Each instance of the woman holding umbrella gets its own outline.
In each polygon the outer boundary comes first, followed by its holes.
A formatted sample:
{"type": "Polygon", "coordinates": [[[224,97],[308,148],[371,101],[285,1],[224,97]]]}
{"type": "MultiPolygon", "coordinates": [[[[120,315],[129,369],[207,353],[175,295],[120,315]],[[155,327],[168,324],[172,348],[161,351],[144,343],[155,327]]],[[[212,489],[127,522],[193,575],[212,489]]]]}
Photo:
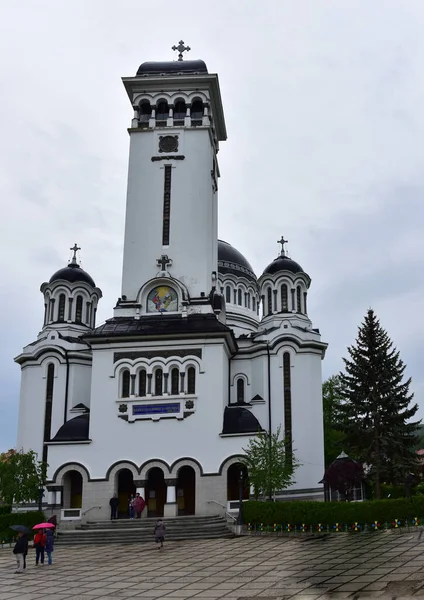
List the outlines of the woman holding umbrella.
{"type": "Polygon", "coordinates": [[[31,532],[28,528],[22,525],[14,525],[10,528],[18,532],[18,539],[13,550],[13,554],[16,556],[17,566],[17,570],[14,572],[17,574],[23,573],[26,567],[26,557],[28,550],[28,539],[27,535],[31,532]]]}
{"type": "Polygon", "coordinates": [[[54,527],[54,525],[50,523],[41,523],[33,527],[37,532],[34,538],[34,544],[36,551],[36,567],[41,561],[41,565],[44,565],[45,551],[47,540],[44,530],[50,528],[54,527]]]}

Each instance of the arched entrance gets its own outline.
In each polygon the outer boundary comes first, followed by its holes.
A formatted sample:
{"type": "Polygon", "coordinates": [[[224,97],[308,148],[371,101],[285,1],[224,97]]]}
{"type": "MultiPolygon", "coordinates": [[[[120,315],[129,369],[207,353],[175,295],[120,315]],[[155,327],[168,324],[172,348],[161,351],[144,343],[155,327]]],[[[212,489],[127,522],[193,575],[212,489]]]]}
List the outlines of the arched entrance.
{"type": "Polygon", "coordinates": [[[159,467],[154,467],[149,472],[146,487],[146,499],[148,510],[148,517],[159,517],[164,515],[164,505],[166,501],[166,486],[163,472],[159,467]]]}
{"type": "Polygon", "coordinates": [[[249,499],[250,489],[248,479],[248,475],[246,466],[240,463],[234,463],[228,468],[227,475],[227,500],[232,501],[239,500],[239,490],[240,472],[243,471],[243,499],[249,499]]]}
{"type": "Polygon", "coordinates": [[[195,515],[195,499],[196,477],[194,469],[190,466],[183,466],[178,472],[176,491],[177,495],[178,515],[195,515]]]}
{"type": "Polygon", "coordinates": [[[72,470],[66,473],[63,478],[63,490],[64,496],[63,500],[64,508],[82,508],[82,504],[83,482],[82,475],[78,471],[72,470]]]}
{"type": "Polygon", "coordinates": [[[131,495],[135,496],[136,490],[134,483],[132,470],[125,468],[118,472],[117,477],[118,482],[117,489],[118,497],[119,501],[118,510],[118,518],[129,518],[129,500],[131,495]]]}

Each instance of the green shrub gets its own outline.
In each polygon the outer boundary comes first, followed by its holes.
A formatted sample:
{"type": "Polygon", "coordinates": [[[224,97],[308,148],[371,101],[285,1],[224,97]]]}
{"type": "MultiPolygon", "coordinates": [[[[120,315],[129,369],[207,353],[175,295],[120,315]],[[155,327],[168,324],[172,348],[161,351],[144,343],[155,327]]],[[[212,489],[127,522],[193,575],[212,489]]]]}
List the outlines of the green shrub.
{"type": "Polygon", "coordinates": [[[43,513],[38,511],[29,511],[31,512],[18,513],[0,514],[0,543],[9,542],[15,539],[17,533],[10,529],[10,525],[24,525],[31,529],[36,524],[44,521],[45,518],[43,513]]]}
{"type": "Polygon", "coordinates": [[[4,505],[0,505],[0,515],[6,514],[10,514],[12,510],[12,506],[7,504],[2,504],[4,505]]]}
{"type": "Polygon", "coordinates": [[[376,500],[361,502],[327,502],[305,501],[269,502],[248,501],[243,504],[243,516],[246,523],[267,525],[286,524],[298,525],[302,524],[313,525],[320,523],[324,525],[332,525],[336,523],[351,524],[355,522],[372,524],[375,520],[381,523],[391,522],[396,519],[412,521],[414,517],[424,518],[424,496],[415,496],[410,499],[401,498],[395,499],[376,500]]]}

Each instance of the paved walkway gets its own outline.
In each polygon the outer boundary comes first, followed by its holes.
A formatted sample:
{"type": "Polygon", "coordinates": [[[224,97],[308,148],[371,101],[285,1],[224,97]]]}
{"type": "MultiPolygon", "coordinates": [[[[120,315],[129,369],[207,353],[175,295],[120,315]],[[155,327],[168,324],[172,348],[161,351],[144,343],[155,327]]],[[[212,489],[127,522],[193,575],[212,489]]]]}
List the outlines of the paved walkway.
{"type": "Polygon", "coordinates": [[[273,600],[293,598],[306,600],[340,598],[424,598],[424,535],[420,540],[418,531],[408,533],[386,533],[347,535],[342,534],[312,539],[257,537],[188,542],[169,542],[161,552],[151,544],[55,548],[53,566],[34,567],[34,550],[30,551],[27,573],[15,576],[12,550],[0,549],[0,600],[101,600],[145,598],[188,599],[202,600],[224,598],[228,600],[241,600],[252,598],[259,600],[273,600]]]}

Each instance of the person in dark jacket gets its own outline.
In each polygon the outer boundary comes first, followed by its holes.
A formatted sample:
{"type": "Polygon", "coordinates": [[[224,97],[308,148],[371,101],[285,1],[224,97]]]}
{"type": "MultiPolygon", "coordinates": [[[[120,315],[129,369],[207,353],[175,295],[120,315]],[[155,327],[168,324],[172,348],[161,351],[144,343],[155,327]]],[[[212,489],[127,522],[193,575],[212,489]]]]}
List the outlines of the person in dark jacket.
{"type": "Polygon", "coordinates": [[[52,565],[52,553],[54,549],[54,530],[49,528],[46,532],[46,545],[45,547],[48,560],[48,565],[52,565]]]}
{"type": "Polygon", "coordinates": [[[116,519],[117,519],[117,513],[119,502],[119,500],[116,494],[114,494],[114,495],[110,500],[109,504],[111,508],[111,520],[116,519]]]}
{"type": "Polygon", "coordinates": [[[155,541],[159,550],[163,547],[165,534],[165,526],[162,520],[158,519],[154,529],[155,541]]]}
{"type": "Polygon", "coordinates": [[[17,569],[14,573],[23,573],[26,566],[26,557],[28,550],[28,538],[24,533],[20,532],[18,534],[18,539],[14,547],[13,552],[15,554],[17,563],[17,569]]]}

